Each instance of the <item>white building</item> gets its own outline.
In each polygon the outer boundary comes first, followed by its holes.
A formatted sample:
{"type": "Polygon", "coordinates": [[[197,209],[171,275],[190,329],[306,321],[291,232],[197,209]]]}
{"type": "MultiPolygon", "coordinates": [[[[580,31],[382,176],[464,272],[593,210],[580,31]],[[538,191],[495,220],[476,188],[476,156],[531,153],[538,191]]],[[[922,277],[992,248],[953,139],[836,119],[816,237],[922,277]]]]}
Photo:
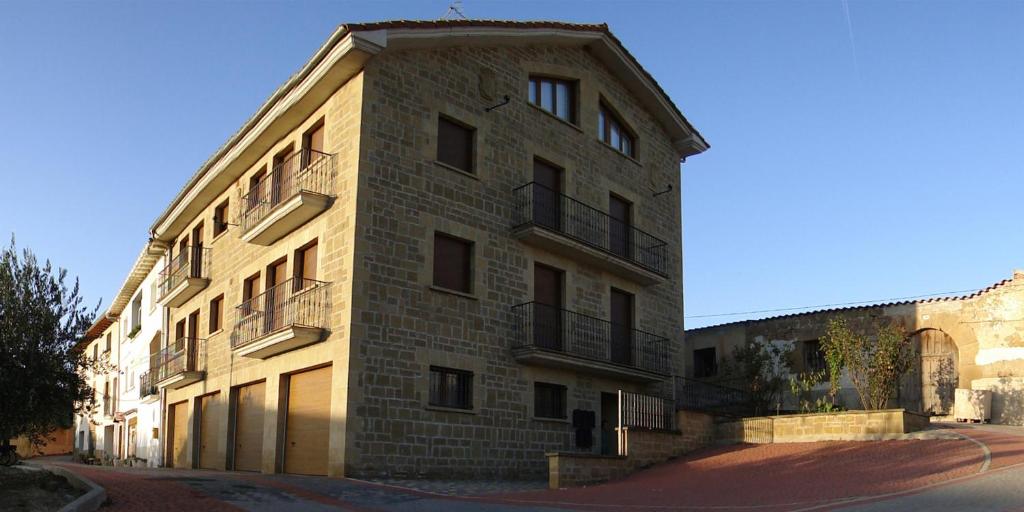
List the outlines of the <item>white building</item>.
{"type": "Polygon", "coordinates": [[[79,345],[91,358],[94,354],[110,364],[110,370],[89,376],[100,400],[93,414],[76,417],[75,450],[88,452],[99,458],[139,459],[138,464],[156,467],[162,463],[160,439],[161,411],[160,395],[150,374],[152,356],[166,344],[164,340],[166,309],[156,302],[165,247],[150,243],[142,251],[107,311],[96,320],[79,345]]]}

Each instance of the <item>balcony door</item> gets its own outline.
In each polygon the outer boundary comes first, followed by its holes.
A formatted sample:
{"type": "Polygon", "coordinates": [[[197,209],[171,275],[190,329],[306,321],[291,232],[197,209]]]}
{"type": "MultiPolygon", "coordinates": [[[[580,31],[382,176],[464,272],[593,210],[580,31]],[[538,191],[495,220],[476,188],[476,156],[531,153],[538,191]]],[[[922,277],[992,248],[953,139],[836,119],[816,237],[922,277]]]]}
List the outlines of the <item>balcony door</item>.
{"type": "Polygon", "coordinates": [[[292,182],[294,178],[295,170],[293,167],[295,163],[295,150],[290,147],[276,156],[275,157],[273,163],[270,198],[271,206],[277,205],[281,201],[288,198],[291,194],[292,182]]]}
{"type": "Polygon", "coordinates": [[[307,133],[304,137],[304,141],[303,145],[305,149],[302,156],[303,160],[302,165],[304,169],[316,163],[320,158],[324,151],[324,125],[322,124],[307,133]]]}
{"type": "Polygon", "coordinates": [[[197,367],[196,360],[197,356],[199,317],[200,311],[196,310],[189,315],[188,320],[188,338],[183,348],[185,351],[185,371],[194,371],[197,367]]]}
{"type": "Polygon", "coordinates": [[[189,276],[195,278],[202,277],[202,260],[203,238],[204,225],[201,221],[192,231],[192,253],[189,257],[191,266],[189,276]]]}
{"type": "Polygon", "coordinates": [[[264,168],[250,177],[249,183],[249,187],[247,195],[246,208],[247,212],[256,208],[262,201],[262,194],[261,189],[266,185],[262,183],[266,173],[264,168]]]}
{"type": "Polygon", "coordinates": [[[614,195],[610,195],[609,200],[609,248],[611,252],[617,255],[628,258],[631,256],[631,204],[628,202],[614,195]]]}
{"type": "Polygon", "coordinates": [[[611,292],[611,343],[611,360],[616,363],[630,365],[634,363],[632,355],[633,307],[633,295],[613,288],[611,292]]]}
{"type": "Polygon", "coordinates": [[[555,268],[540,264],[535,264],[534,275],[534,342],[537,347],[559,351],[563,351],[563,321],[562,317],[563,301],[563,272],[555,268]]]}
{"type": "Polygon", "coordinates": [[[284,283],[287,278],[286,269],[287,260],[282,260],[267,267],[266,288],[265,296],[266,308],[265,333],[269,333],[285,325],[285,304],[288,297],[288,291],[285,286],[277,286],[284,283]]]}
{"type": "Polygon", "coordinates": [[[538,159],[534,160],[533,180],[535,184],[533,192],[533,219],[536,224],[557,230],[561,228],[562,209],[561,198],[562,169],[538,159]]]}

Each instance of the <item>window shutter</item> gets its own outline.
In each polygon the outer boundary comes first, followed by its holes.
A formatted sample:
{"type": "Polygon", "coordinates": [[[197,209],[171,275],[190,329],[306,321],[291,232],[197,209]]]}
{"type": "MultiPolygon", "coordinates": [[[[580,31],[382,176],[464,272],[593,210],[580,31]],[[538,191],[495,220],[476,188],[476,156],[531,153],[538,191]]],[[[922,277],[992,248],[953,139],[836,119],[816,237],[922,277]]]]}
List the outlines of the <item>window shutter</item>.
{"type": "Polygon", "coordinates": [[[473,130],[458,124],[443,117],[439,117],[437,159],[441,162],[466,172],[473,173],[473,130]]]}

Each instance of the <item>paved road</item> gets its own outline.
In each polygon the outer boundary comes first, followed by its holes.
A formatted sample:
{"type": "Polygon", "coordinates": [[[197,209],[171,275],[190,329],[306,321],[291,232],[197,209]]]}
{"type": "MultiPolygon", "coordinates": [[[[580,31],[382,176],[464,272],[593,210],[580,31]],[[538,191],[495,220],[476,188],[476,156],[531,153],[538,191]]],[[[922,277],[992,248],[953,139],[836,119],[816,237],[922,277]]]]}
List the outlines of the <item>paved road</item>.
{"type": "Polygon", "coordinates": [[[402,511],[419,512],[600,510],[755,512],[822,510],[877,512],[913,510],[946,511],[1024,512],[1024,428],[955,425],[956,431],[974,439],[917,440],[858,443],[813,443],[733,446],[708,449],[612,483],[585,488],[554,491],[529,489],[537,484],[395,482],[403,487],[345,479],[207,471],[102,468],[58,462],[107,488],[112,502],[110,511],[220,510],[273,511],[402,511]]]}

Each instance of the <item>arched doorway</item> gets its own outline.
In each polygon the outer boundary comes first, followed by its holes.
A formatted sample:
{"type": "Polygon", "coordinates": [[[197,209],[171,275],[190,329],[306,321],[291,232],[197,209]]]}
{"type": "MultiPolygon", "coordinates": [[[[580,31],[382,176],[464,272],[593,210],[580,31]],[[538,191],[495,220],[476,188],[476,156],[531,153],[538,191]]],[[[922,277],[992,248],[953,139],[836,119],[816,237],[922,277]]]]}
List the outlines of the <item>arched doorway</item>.
{"type": "Polygon", "coordinates": [[[922,411],[928,414],[939,415],[951,414],[955,393],[958,383],[958,350],[953,339],[943,331],[935,329],[930,329],[918,334],[919,342],[921,397],[922,411]]]}

